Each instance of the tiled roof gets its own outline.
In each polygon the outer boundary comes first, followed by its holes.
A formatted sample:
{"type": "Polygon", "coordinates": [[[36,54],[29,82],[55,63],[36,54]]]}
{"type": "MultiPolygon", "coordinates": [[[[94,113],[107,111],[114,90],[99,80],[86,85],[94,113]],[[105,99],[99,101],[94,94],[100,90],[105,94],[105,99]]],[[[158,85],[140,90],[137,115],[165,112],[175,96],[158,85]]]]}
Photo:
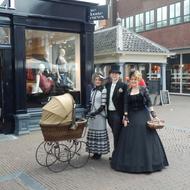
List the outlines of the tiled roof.
{"type": "Polygon", "coordinates": [[[105,52],[103,53],[110,52],[115,52],[117,47],[116,45],[117,43],[116,44],[117,37],[116,39],[117,32],[117,28],[115,27],[114,26],[111,30],[109,29],[99,31],[94,33],[94,48],[95,54],[98,53],[105,52]]]}
{"type": "Polygon", "coordinates": [[[140,35],[130,31],[123,27],[119,25],[108,29],[104,29],[96,32],[94,34],[94,45],[95,55],[100,54],[105,54],[106,52],[110,52],[115,53],[122,52],[151,53],[159,53],[168,54],[169,50],[146,38],[140,35]]]}

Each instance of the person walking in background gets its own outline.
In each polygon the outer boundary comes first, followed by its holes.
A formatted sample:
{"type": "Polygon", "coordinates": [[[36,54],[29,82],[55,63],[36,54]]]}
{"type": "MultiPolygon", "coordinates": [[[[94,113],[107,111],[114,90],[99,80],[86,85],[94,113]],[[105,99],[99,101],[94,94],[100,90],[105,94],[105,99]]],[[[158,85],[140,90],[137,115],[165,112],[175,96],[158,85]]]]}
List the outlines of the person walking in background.
{"type": "Polygon", "coordinates": [[[106,115],[105,111],[106,101],[107,91],[105,87],[103,86],[103,82],[104,78],[102,74],[98,73],[95,73],[92,78],[92,81],[94,85],[94,87],[91,91],[90,102],[90,110],[89,114],[90,116],[88,125],[87,144],[87,151],[88,151],[93,154],[92,159],[100,159],[102,154],[107,154],[110,150],[110,148],[108,136],[106,125],[106,115]]]}
{"type": "Polygon", "coordinates": [[[125,83],[121,82],[120,77],[121,71],[120,73],[119,65],[113,65],[111,66],[110,75],[111,81],[106,84],[107,94],[107,108],[108,118],[108,122],[112,130],[114,143],[114,149],[117,147],[118,139],[122,125],[122,120],[124,112],[124,98],[125,98],[124,94],[125,94],[127,89],[127,85],[125,83]]]}
{"type": "Polygon", "coordinates": [[[150,119],[150,113],[154,119],[156,114],[153,109],[150,97],[147,88],[138,86],[142,76],[138,71],[134,71],[129,75],[130,81],[130,87],[126,96],[125,112],[124,119],[124,126],[121,131],[119,138],[118,145],[114,151],[112,156],[111,167],[114,169],[119,171],[137,173],[148,172],[148,173],[162,170],[164,167],[169,165],[162,143],[155,129],[151,129],[147,127],[147,123],[150,119]]]}

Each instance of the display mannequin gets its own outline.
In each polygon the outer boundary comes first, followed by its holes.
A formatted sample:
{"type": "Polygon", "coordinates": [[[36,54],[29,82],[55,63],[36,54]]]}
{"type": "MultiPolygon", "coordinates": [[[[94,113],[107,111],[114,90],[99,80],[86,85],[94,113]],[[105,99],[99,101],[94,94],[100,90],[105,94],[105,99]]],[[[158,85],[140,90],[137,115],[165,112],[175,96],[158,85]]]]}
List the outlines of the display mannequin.
{"type": "Polygon", "coordinates": [[[44,75],[45,67],[45,65],[41,63],[39,66],[39,68],[38,72],[36,76],[36,83],[34,88],[33,93],[41,93],[39,92],[49,93],[53,87],[54,85],[54,81],[53,83],[52,79],[48,78],[44,75]]]}
{"type": "Polygon", "coordinates": [[[58,79],[57,81],[60,85],[61,86],[67,86],[73,88],[73,82],[68,76],[68,64],[65,58],[65,51],[62,47],[59,51],[59,53],[58,57],[56,61],[56,65],[58,66],[57,71],[57,75],[58,79]]]}
{"type": "Polygon", "coordinates": [[[65,51],[62,47],[60,50],[59,48],[59,52],[56,62],[57,67],[58,65],[57,73],[58,79],[60,82],[61,78],[61,74],[65,72],[67,72],[67,62],[65,58],[65,51]]]}

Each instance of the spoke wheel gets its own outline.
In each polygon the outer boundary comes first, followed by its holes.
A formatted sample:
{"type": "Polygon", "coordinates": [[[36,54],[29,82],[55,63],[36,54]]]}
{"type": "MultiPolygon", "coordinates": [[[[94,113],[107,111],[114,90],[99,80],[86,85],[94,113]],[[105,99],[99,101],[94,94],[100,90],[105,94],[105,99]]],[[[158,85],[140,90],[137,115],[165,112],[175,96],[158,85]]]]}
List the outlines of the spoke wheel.
{"type": "Polygon", "coordinates": [[[52,144],[54,143],[50,142],[43,141],[37,148],[36,150],[35,157],[38,164],[42,166],[47,166],[46,163],[46,159],[47,155],[51,150],[52,144]]]}
{"type": "Polygon", "coordinates": [[[70,158],[69,163],[72,167],[76,168],[80,168],[82,167],[88,162],[90,154],[89,151],[86,150],[86,146],[87,146],[86,142],[82,141],[77,141],[76,139],[73,143],[74,147],[73,145],[70,149],[70,158]]]}
{"type": "Polygon", "coordinates": [[[56,144],[52,146],[51,152],[49,152],[46,158],[46,162],[48,169],[54,172],[60,172],[64,170],[68,165],[69,153],[69,149],[66,145],[62,144],[60,144],[56,143],[56,144]]]}

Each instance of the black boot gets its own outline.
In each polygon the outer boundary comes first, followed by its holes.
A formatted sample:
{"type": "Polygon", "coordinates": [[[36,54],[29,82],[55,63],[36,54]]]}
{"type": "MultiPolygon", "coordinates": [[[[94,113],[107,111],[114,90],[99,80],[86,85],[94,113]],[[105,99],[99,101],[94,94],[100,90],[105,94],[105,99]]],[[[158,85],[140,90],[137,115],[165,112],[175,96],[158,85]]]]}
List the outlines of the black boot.
{"type": "Polygon", "coordinates": [[[94,154],[91,158],[97,160],[101,158],[101,154],[95,153],[94,154]]]}

